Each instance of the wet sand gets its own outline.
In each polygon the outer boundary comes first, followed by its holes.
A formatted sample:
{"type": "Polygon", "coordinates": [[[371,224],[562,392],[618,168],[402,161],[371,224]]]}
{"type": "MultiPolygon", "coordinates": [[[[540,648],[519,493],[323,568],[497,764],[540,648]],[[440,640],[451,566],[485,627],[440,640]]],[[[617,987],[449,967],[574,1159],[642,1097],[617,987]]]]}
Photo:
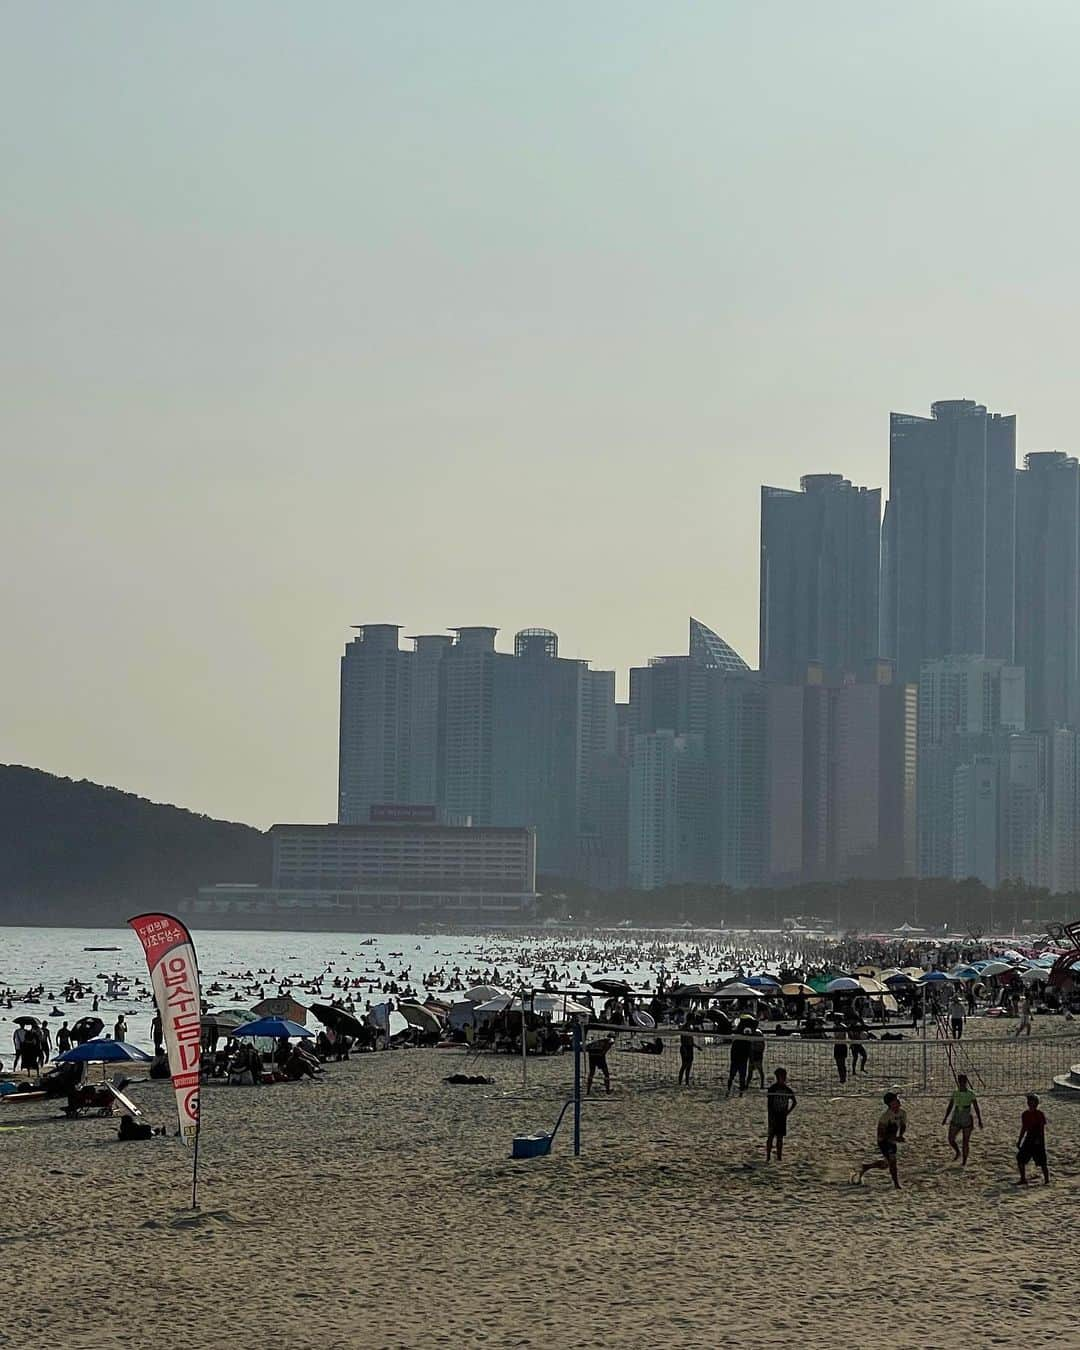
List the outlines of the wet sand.
{"type": "MultiPolygon", "coordinates": [[[[0,1343],[23,1347],[196,1347],[399,1350],[427,1347],[711,1347],[782,1341],[809,1347],[871,1344],[928,1347],[1076,1343],[1080,1288],[1072,1239],[1080,1150],[1080,1106],[1044,1092],[1053,1185],[1015,1186],[1014,1150],[1022,1097],[988,1098],[967,1171],[955,1165],[944,1140],[942,1099],[911,1099],[898,1195],[882,1172],[853,1187],[852,1167],[870,1157],[879,1099],[804,1096],[793,1118],[783,1164],[764,1163],[764,1099],[758,1091],[728,1101],[710,1087],[633,1093],[622,1087],[585,1105],[582,1158],[572,1157],[568,1116],[549,1159],[510,1161],[511,1136],[553,1124],[570,1071],[570,1057],[530,1062],[530,1087],[523,1092],[517,1060],[433,1051],[395,1051],[328,1066],[325,1081],[254,1089],[211,1086],[206,1090],[200,1211],[188,1210],[190,1157],[173,1138],[120,1145],[111,1120],[63,1121],[37,1107],[0,1107],[5,1206],[0,1224],[9,1289],[0,1343]],[[447,1086],[444,1075],[465,1068],[497,1077],[495,1087],[447,1086]]],[[[170,1085],[146,1082],[132,1091],[150,1118],[174,1125],[170,1085]]]]}

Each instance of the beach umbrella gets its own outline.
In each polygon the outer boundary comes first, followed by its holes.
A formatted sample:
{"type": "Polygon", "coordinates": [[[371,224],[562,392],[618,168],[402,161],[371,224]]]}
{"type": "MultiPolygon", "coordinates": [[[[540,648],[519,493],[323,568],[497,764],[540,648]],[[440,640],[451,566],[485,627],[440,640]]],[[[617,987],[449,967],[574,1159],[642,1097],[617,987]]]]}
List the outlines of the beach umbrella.
{"type": "Polygon", "coordinates": [[[773,990],[780,987],[780,982],[772,976],[762,974],[747,977],[745,982],[752,987],[759,988],[765,990],[773,990]]]}
{"type": "Polygon", "coordinates": [[[1013,969],[1012,963],[999,959],[994,959],[985,964],[982,969],[981,974],[985,977],[990,977],[1000,975],[1013,969]]]}
{"type": "Polygon", "coordinates": [[[237,1028],[232,1035],[236,1037],[257,1037],[274,1039],[304,1037],[311,1038],[313,1033],[297,1023],[285,1018],[275,1017],[261,1018],[237,1028]]]}
{"type": "Polygon", "coordinates": [[[921,978],[919,982],[923,984],[933,983],[938,984],[950,982],[950,976],[942,971],[934,970],[924,974],[921,978]]]}
{"type": "Polygon", "coordinates": [[[884,977],[884,983],[892,989],[908,987],[914,984],[912,977],[905,972],[898,971],[894,974],[884,977]]]}
{"type": "Polygon", "coordinates": [[[632,986],[624,980],[609,978],[602,978],[588,981],[591,987],[605,993],[616,995],[624,995],[632,992],[632,986]]]}
{"type": "Polygon", "coordinates": [[[763,996],[761,991],[741,982],[734,982],[725,986],[713,996],[721,999],[736,998],[759,998],[763,996]]]}
{"type": "Polygon", "coordinates": [[[88,1016],[79,1019],[74,1023],[71,1029],[72,1040],[77,1044],[81,1044],[99,1036],[104,1030],[104,1023],[100,1018],[93,1016],[88,1016]]]}
{"type": "Polygon", "coordinates": [[[824,992],[830,994],[853,992],[863,992],[863,987],[858,980],[846,976],[842,976],[830,981],[825,987],[824,992]]]}
{"type": "Polygon", "coordinates": [[[101,1062],[136,1061],[149,1062],[153,1057],[137,1047],[125,1042],[103,1039],[91,1039],[55,1057],[58,1062],[101,1062]]]}
{"type": "Polygon", "coordinates": [[[505,996],[506,990],[490,985],[478,984],[463,993],[463,1001],[476,1004],[487,1002],[494,998],[505,996]]]}
{"type": "Polygon", "coordinates": [[[310,1010],[321,1023],[336,1033],[354,1037],[364,1038],[365,1029],[362,1023],[353,1015],[344,1010],[327,1005],[317,1003],[312,1005],[310,1010]]]}
{"type": "Polygon", "coordinates": [[[818,992],[811,985],[796,982],[783,985],[781,989],[782,994],[789,997],[804,996],[814,996],[818,992]]]}
{"type": "Polygon", "coordinates": [[[221,1010],[208,1014],[208,1019],[212,1019],[219,1031],[232,1036],[238,1027],[256,1020],[256,1015],[252,1012],[241,1009],[232,1008],[221,1010]]]}
{"type": "Polygon", "coordinates": [[[424,1032],[441,1032],[443,1024],[442,1020],[430,1009],[416,1003],[398,1000],[398,1010],[409,1024],[424,1032]]]}
{"type": "Polygon", "coordinates": [[[22,1015],[14,1018],[13,1022],[18,1025],[26,1027],[38,1027],[39,1023],[37,1018],[29,1015],[22,1015]]]}
{"type": "Polygon", "coordinates": [[[1048,980],[1050,972],[1044,967],[1036,966],[1032,966],[1020,973],[1020,978],[1023,983],[1030,984],[1046,982],[1048,980]]]}
{"type": "Polygon", "coordinates": [[[867,975],[857,976],[860,987],[865,991],[871,993],[885,993],[886,987],[880,980],[867,975]]]}
{"type": "Polygon", "coordinates": [[[980,978],[980,971],[976,970],[973,966],[960,966],[955,968],[950,973],[953,979],[965,981],[971,981],[980,978]]]}
{"type": "Polygon", "coordinates": [[[670,997],[677,1001],[695,999],[709,999],[715,997],[720,989],[716,986],[701,984],[689,984],[670,990],[670,997]]]}

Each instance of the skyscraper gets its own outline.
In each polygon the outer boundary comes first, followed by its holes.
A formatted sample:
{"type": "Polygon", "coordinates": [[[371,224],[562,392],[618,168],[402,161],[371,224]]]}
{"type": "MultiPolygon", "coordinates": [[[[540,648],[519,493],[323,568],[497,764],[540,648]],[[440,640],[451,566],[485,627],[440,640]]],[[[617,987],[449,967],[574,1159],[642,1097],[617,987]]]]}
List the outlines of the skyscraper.
{"type": "Polygon", "coordinates": [[[838,474],[804,475],[799,492],[764,485],[761,490],[759,627],[761,671],[768,681],[784,684],[799,683],[810,663],[820,663],[828,683],[860,670],[878,654],[879,561],[881,506],[881,490],[857,487],[838,474]]]}
{"type": "Polygon", "coordinates": [[[705,831],[704,755],[701,735],[676,735],[668,730],[633,735],[629,779],[628,876],[631,887],[648,890],[668,885],[706,880],[708,863],[705,831]]]}
{"type": "Polygon", "coordinates": [[[462,627],[440,663],[438,800],[450,812],[471,816],[476,824],[535,826],[539,866],[546,872],[566,876],[577,875],[582,834],[595,833],[588,818],[594,765],[615,748],[614,672],[590,671],[586,662],[558,657],[558,636],[546,629],[523,630],[516,635],[514,654],[495,650],[495,627],[462,627]]]}
{"type": "Polygon", "coordinates": [[[1014,647],[1015,417],[992,413],[968,399],[933,403],[930,418],[892,413],[890,427],[890,484],[882,535],[881,653],[894,658],[900,682],[918,682],[923,661],[964,653],[1012,662],[1014,647]]]}
{"type": "Polygon", "coordinates": [[[358,636],[348,644],[341,660],[338,815],[339,823],[368,823],[371,805],[410,801],[411,691],[411,655],[398,647],[399,624],[369,624],[358,626],[358,636]]]}
{"type": "MultiPolygon", "coordinates": [[[[1000,661],[981,657],[948,657],[924,663],[918,696],[918,849],[919,875],[926,877],[954,876],[958,806],[977,797],[980,803],[979,820],[985,824],[988,765],[1003,748],[1008,734],[1024,730],[1024,671],[1000,661]],[[963,796],[957,793],[957,770],[964,769],[962,780],[963,796]]],[[[988,874],[988,864],[980,863],[980,869],[988,874]]],[[[988,856],[980,844],[980,858],[988,856]]]]}
{"type": "Polygon", "coordinates": [[[1016,661],[1026,672],[1027,720],[1029,729],[1048,730],[1056,725],[1080,726],[1080,487],[1080,467],[1076,459],[1059,452],[1028,454],[1016,481],[1016,661]]]}

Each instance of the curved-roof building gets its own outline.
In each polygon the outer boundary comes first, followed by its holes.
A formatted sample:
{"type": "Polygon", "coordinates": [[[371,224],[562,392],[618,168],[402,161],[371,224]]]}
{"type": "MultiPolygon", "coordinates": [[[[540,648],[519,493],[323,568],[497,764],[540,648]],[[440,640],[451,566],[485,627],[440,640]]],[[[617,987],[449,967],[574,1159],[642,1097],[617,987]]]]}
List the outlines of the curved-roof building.
{"type": "Polygon", "coordinates": [[[750,667],[725,640],[701,622],[691,616],[690,623],[689,656],[693,662],[706,668],[721,670],[731,674],[749,672],[750,667]]]}

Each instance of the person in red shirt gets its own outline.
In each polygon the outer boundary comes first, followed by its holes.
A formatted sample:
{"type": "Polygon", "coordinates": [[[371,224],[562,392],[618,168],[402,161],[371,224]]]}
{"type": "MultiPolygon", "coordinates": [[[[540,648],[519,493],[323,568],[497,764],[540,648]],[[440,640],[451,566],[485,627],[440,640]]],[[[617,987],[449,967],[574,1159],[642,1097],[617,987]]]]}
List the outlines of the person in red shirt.
{"type": "Polygon", "coordinates": [[[1049,1184],[1049,1176],[1045,1142],[1046,1117],[1039,1109],[1039,1097],[1034,1094],[1029,1094],[1026,1099],[1028,1108],[1022,1113],[1020,1133],[1017,1148],[1017,1162],[1020,1174],[1018,1184],[1027,1185],[1026,1167],[1029,1162],[1033,1163],[1041,1169],[1045,1184],[1049,1184]]]}

